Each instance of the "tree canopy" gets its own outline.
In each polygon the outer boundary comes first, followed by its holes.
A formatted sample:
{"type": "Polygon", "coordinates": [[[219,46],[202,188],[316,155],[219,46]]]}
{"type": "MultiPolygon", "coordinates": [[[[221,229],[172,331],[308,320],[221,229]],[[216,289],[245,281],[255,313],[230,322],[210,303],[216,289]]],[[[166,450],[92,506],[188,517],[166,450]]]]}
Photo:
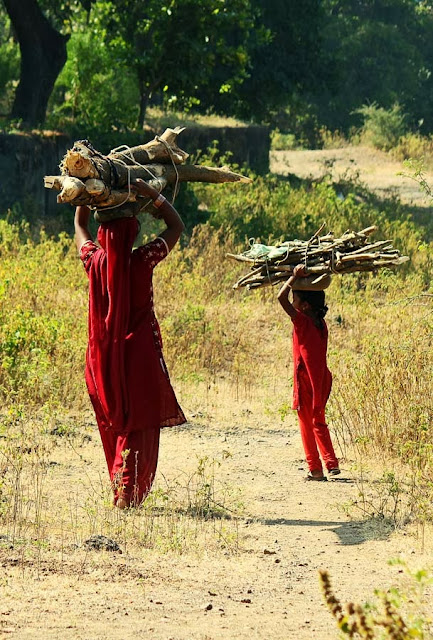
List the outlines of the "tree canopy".
{"type": "Polygon", "coordinates": [[[113,0],[105,3],[99,17],[99,26],[106,44],[124,64],[136,74],[140,100],[138,126],[143,126],[147,105],[154,94],[161,102],[181,108],[200,103],[200,95],[205,89],[209,99],[221,92],[228,92],[245,78],[249,57],[248,48],[249,34],[255,25],[250,0],[179,0],[164,5],[158,0],[149,0],[145,3],[134,0],[113,0]]]}
{"type": "Polygon", "coordinates": [[[284,0],[171,0],[164,3],[150,0],[25,0],[4,0],[0,14],[0,81],[2,114],[26,125],[75,126],[110,128],[143,127],[149,105],[239,117],[295,132],[305,127],[347,130],[360,123],[360,107],[371,104],[390,110],[398,103],[411,127],[430,134],[433,128],[433,10],[431,2],[411,0],[284,0]]]}

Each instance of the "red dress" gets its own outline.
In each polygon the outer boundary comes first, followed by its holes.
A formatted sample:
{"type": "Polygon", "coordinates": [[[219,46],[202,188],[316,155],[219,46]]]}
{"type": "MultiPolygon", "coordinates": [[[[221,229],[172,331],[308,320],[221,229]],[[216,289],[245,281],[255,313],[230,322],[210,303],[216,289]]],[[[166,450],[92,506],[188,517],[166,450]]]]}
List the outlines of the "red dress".
{"type": "Polygon", "coordinates": [[[319,328],[311,317],[297,310],[296,316],[292,320],[294,326],[293,333],[293,354],[294,370],[293,409],[299,409],[301,404],[300,391],[300,377],[303,369],[311,383],[313,398],[313,408],[317,411],[324,410],[331,391],[332,375],[327,366],[327,355],[328,331],[326,323],[323,319],[323,327],[319,328]]]}
{"type": "Polygon", "coordinates": [[[297,410],[301,434],[307,462],[310,471],[317,471],[322,470],[321,456],[328,470],[338,468],[339,464],[335,454],[325,417],[325,408],[331,390],[332,376],[327,366],[327,355],[328,331],[324,319],[322,327],[317,327],[312,317],[298,311],[292,319],[293,325],[293,356],[294,368],[293,401],[292,408],[297,410]]]}
{"type": "Polygon", "coordinates": [[[80,255],[89,278],[89,339],[86,357],[86,382],[99,427],[111,479],[117,485],[116,492],[136,502],[140,502],[150,489],[156,469],[159,444],[159,431],[161,427],[179,425],[186,421],[173,391],[163,357],[161,337],[153,306],[152,274],[155,267],[167,254],[167,247],[163,239],[159,238],[133,251],[132,247],[138,231],[138,221],[134,218],[125,218],[102,224],[97,232],[100,248],[90,240],[81,247],[80,255]]]}

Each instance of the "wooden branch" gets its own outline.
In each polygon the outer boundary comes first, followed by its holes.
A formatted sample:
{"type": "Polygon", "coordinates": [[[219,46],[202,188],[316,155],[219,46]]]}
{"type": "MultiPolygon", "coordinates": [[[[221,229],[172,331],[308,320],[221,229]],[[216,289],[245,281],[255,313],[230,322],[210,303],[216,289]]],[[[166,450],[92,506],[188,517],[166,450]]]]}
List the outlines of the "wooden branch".
{"type": "MultiPolygon", "coordinates": [[[[68,150],[60,165],[62,174],[80,178],[100,178],[110,185],[113,181],[112,171],[114,165],[114,173],[119,171],[121,167],[140,164],[161,163],[171,163],[180,164],[188,158],[189,154],[180,149],[177,145],[177,137],[185,128],[179,127],[172,129],[167,129],[162,135],[147,143],[129,148],[125,145],[105,156],[96,150],[86,141],[76,141],[72,149],[68,150]]],[[[125,177],[119,179],[121,185],[125,185],[125,177]]],[[[127,176],[127,172],[122,171],[120,175],[127,176]]]]}
{"type": "Polygon", "coordinates": [[[185,127],[176,127],[173,129],[167,128],[161,136],[157,136],[151,141],[143,145],[136,146],[129,149],[120,150],[114,151],[109,154],[109,158],[122,160],[128,164],[168,163],[182,164],[190,155],[177,146],[177,137],[181,132],[185,130],[185,127]]]}
{"type": "Polygon", "coordinates": [[[140,197],[130,187],[131,182],[138,178],[143,179],[160,192],[167,188],[176,189],[177,184],[183,182],[203,182],[217,184],[231,182],[252,183],[251,178],[232,171],[227,167],[211,167],[181,164],[190,156],[177,146],[177,136],[185,129],[181,127],[167,128],[164,133],[148,143],[129,148],[125,145],[105,156],[92,147],[88,140],[75,141],[73,148],[67,152],[60,165],[61,176],[45,176],[44,187],[59,191],[57,199],[58,203],[68,203],[74,206],[86,204],[99,212],[94,216],[99,220],[105,220],[137,214],[150,203],[150,199],[140,197]]]}
{"type": "MultiPolygon", "coordinates": [[[[168,185],[174,185],[177,179],[181,182],[200,182],[215,183],[236,182],[251,183],[251,178],[232,172],[227,166],[219,168],[191,165],[184,165],[177,167],[177,173],[172,165],[152,164],[145,167],[137,166],[129,166],[130,176],[129,181],[141,177],[161,192],[168,185]]],[[[62,190],[57,199],[58,203],[68,202],[73,205],[82,204],[95,205],[99,207],[112,206],[112,199],[108,194],[118,192],[123,194],[123,199],[128,202],[136,200],[135,192],[131,192],[128,197],[128,169],[123,166],[121,172],[123,187],[111,191],[104,180],[92,178],[85,181],[69,176],[46,176],[44,180],[45,187],[51,189],[62,190]],[[107,200],[110,204],[104,204],[107,200]]]]}
{"type": "Polygon", "coordinates": [[[288,279],[297,264],[305,262],[310,275],[299,286],[308,289],[321,289],[330,284],[326,278],[334,274],[373,271],[387,267],[398,266],[410,260],[407,256],[401,256],[399,251],[392,247],[392,242],[387,240],[373,243],[368,241],[368,236],[377,228],[369,227],[359,232],[347,232],[340,238],[334,238],[331,234],[321,237],[314,236],[308,241],[293,240],[276,246],[253,245],[242,254],[227,254],[227,256],[238,261],[251,263],[251,271],[238,279],[233,288],[246,287],[250,289],[277,284],[288,279]]]}
{"type": "MultiPolygon", "coordinates": [[[[252,179],[239,173],[232,172],[228,166],[218,167],[210,167],[198,165],[182,165],[177,168],[180,182],[201,182],[218,184],[230,182],[252,183],[252,179]]],[[[175,183],[176,179],[176,172],[173,166],[166,165],[164,175],[169,183],[175,183]]]]}
{"type": "Polygon", "coordinates": [[[85,205],[101,207],[116,206],[123,202],[134,202],[138,199],[135,191],[110,191],[102,181],[94,179],[84,181],[68,176],[45,176],[44,183],[47,188],[59,190],[60,192],[57,198],[57,202],[62,203],[69,203],[75,206],[81,205],[85,205]]]}

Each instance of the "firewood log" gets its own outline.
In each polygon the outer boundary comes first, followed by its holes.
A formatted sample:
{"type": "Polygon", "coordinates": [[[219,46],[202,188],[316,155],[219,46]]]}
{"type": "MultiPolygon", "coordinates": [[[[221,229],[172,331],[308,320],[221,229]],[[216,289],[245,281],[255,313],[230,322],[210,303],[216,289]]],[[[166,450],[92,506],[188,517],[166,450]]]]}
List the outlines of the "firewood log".
{"type": "Polygon", "coordinates": [[[110,162],[112,162],[117,170],[119,166],[128,165],[158,163],[171,163],[180,164],[188,158],[189,154],[180,149],[177,145],[177,137],[185,128],[177,127],[173,129],[168,129],[161,135],[147,143],[129,148],[125,146],[111,152],[108,156],[104,156],[94,148],[88,141],[84,140],[75,142],[73,148],[67,152],[61,163],[60,167],[62,174],[70,175],[81,178],[93,178],[98,177],[103,179],[110,177],[110,162]]]}
{"type": "MultiPolygon", "coordinates": [[[[168,185],[173,185],[177,182],[204,182],[218,184],[229,182],[251,183],[251,179],[240,174],[232,172],[228,167],[210,167],[195,165],[179,166],[176,171],[171,165],[147,165],[143,167],[139,166],[122,167],[121,172],[123,187],[115,190],[124,193],[123,199],[128,202],[136,200],[131,191],[128,197],[128,170],[130,174],[129,182],[140,177],[161,191],[168,185]]],[[[45,176],[44,183],[46,188],[61,190],[61,194],[58,198],[58,202],[68,202],[72,205],[85,204],[92,206],[96,204],[102,208],[110,205],[102,196],[94,198],[92,193],[84,187],[80,189],[78,185],[107,183],[99,178],[93,176],[84,182],[80,179],[67,176],[45,176]],[[73,190],[72,185],[77,185],[73,190]]],[[[106,186],[100,193],[110,193],[110,188],[106,186]]]]}
{"type": "Polygon", "coordinates": [[[125,215],[135,215],[148,206],[151,200],[139,197],[130,188],[131,181],[140,178],[152,185],[160,192],[167,187],[176,189],[180,182],[204,182],[218,184],[228,182],[250,183],[251,179],[238,173],[231,171],[229,167],[212,167],[182,164],[190,156],[177,146],[177,137],[185,128],[177,127],[168,130],[148,143],[130,148],[124,146],[112,151],[106,157],[99,152],[86,140],[77,141],[66,154],[60,165],[62,176],[46,176],[44,182],[46,188],[60,191],[56,201],[60,203],[68,203],[74,206],[87,205],[100,212],[95,216],[102,221],[125,215]]]}
{"type": "Polygon", "coordinates": [[[251,271],[238,279],[233,288],[237,289],[243,287],[250,289],[277,284],[286,280],[293,272],[294,267],[300,263],[305,264],[309,275],[303,283],[300,279],[296,280],[295,288],[325,289],[331,280],[326,278],[332,274],[340,274],[358,272],[376,271],[382,268],[399,266],[410,259],[406,256],[402,256],[399,251],[392,246],[392,241],[386,240],[370,243],[368,237],[377,228],[373,226],[358,232],[348,231],[339,238],[334,238],[333,233],[321,237],[316,234],[308,241],[293,240],[276,246],[267,246],[253,243],[249,250],[241,254],[227,254],[227,256],[240,262],[250,263],[251,271]]]}

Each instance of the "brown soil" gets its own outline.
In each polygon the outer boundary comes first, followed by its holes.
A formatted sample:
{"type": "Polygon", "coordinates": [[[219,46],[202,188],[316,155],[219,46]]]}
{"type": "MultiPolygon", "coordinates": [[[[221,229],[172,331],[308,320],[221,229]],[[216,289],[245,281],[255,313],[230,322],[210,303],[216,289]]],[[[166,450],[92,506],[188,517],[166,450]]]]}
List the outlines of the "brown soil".
{"type": "MultiPolygon", "coordinates": [[[[244,506],[237,522],[236,544],[225,549],[215,547],[210,540],[208,549],[176,551],[141,548],[118,539],[123,553],[83,549],[82,540],[87,534],[77,532],[77,545],[59,543],[59,532],[32,554],[5,540],[1,550],[2,576],[2,598],[0,604],[0,631],[12,638],[94,640],[147,637],[162,640],[279,638],[336,640],[336,626],[324,604],[318,582],[318,569],[328,568],[337,594],[345,601],[365,602],[373,597],[373,589],[405,584],[401,567],[387,564],[391,558],[406,557],[411,566],[432,567],[432,551],[421,553],[421,540],[405,530],[395,531],[390,523],[367,517],[350,519],[343,506],[358,497],[361,484],[350,460],[342,464],[343,472],[338,479],[324,483],[304,482],[305,469],[300,438],[292,417],[277,424],[263,413],[258,420],[258,406],[251,401],[236,402],[233,392],[221,389],[207,401],[209,411],[221,400],[225,413],[215,410],[216,416],[199,415],[184,427],[163,431],[157,487],[196,467],[198,458],[226,459],[217,472],[218,481],[240,489],[244,506]]],[[[58,509],[68,501],[73,510],[83,508],[86,495],[93,492],[105,470],[98,434],[93,429],[90,440],[76,452],[67,446],[54,449],[52,459],[53,472],[48,482],[58,509]]],[[[187,398],[185,408],[193,412],[194,405],[187,398]]],[[[103,522],[98,533],[105,533],[103,522]]],[[[67,531],[61,535],[68,541],[67,531]]]]}

